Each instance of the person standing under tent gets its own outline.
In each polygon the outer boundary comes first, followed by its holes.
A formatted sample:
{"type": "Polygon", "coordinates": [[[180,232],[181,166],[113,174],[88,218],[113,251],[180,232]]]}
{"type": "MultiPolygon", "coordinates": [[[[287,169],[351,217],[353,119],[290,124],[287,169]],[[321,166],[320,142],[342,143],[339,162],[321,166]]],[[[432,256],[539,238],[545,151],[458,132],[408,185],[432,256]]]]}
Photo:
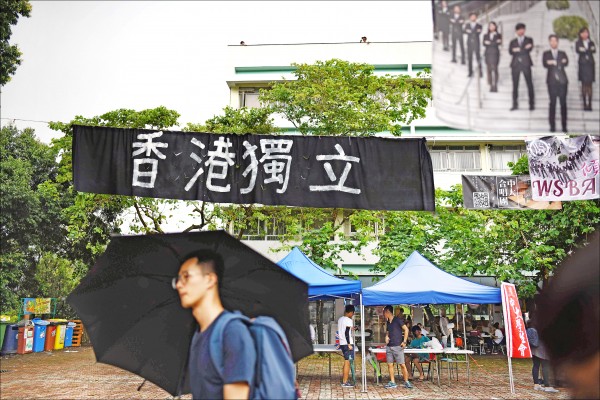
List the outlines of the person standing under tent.
{"type": "Polygon", "coordinates": [[[440,312],[439,322],[439,326],[442,334],[442,339],[441,341],[444,348],[447,347],[448,341],[449,331],[448,324],[449,322],[446,316],[446,312],[442,309],[440,312]]]}
{"type": "Polygon", "coordinates": [[[350,370],[350,363],[354,358],[354,339],[352,334],[353,328],[353,323],[352,319],[355,312],[355,307],[352,305],[346,305],[344,315],[338,319],[338,328],[339,342],[343,355],[344,359],[342,383],[341,387],[354,387],[354,383],[348,381],[350,370]]]}
{"type": "Polygon", "coordinates": [[[402,371],[404,382],[404,387],[412,390],[413,386],[408,380],[408,372],[405,364],[404,353],[404,348],[406,347],[408,335],[408,329],[400,317],[395,317],[393,313],[393,308],[390,304],[384,307],[384,318],[388,323],[388,329],[386,333],[386,359],[390,377],[390,382],[384,386],[389,389],[397,388],[397,384],[395,383],[394,362],[399,364],[402,371]]]}

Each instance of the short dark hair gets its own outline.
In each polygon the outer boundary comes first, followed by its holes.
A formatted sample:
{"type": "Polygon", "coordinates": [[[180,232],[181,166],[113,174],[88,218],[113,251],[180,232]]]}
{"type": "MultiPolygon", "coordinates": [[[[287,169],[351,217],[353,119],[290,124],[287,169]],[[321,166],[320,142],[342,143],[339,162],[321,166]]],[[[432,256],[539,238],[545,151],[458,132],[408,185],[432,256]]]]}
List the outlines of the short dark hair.
{"type": "Polygon", "coordinates": [[[499,322],[497,322],[493,324],[494,327],[498,329],[499,327],[499,322]]]}
{"type": "Polygon", "coordinates": [[[523,23],[517,23],[515,29],[516,30],[525,29],[526,27],[527,26],[523,23]]]}
{"type": "Polygon", "coordinates": [[[556,40],[559,40],[558,36],[555,34],[551,34],[548,36],[548,40],[553,39],[551,38],[556,38],[556,40]]]}
{"type": "Polygon", "coordinates": [[[221,289],[223,281],[224,271],[224,261],[221,255],[212,250],[204,249],[191,252],[185,255],[181,260],[181,264],[190,259],[197,259],[196,263],[201,268],[203,272],[207,273],[211,272],[217,274],[218,286],[219,290],[221,289]]]}
{"type": "Polygon", "coordinates": [[[350,304],[345,306],[345,310],[344,312],[345,314],[351,312],[355,313],[355,306],[350,304]]]}
{"type": "Polygon", "coordinates": [[[470,12],[469,15],[469,17],[473,15],[477,16],[477,13],[475,12],[470,12]]]}
{"type": "Polygon", "coordinates": [[[417,330],[418,331],[421,331],[421,329],[418,325],[414,325],[416,326],[413,326],[411,330],[412,330],[413,334],[415,334],[417,330]]]}
{"type": "Polygon", "coordinates": [[[393,314],[393,307],[390,305],[388,305],[384,307],[384,314],[387,310],[388,311],[393,314]]]}
{"type": "Polygon", "coordinates": [[[589,35],[589,31],[588,27],[584,27],[586,26],[582,27],[578,32],[578,35],[582,35],[580,34],[583,33],[585,31],[587,31],[589,35]]]}

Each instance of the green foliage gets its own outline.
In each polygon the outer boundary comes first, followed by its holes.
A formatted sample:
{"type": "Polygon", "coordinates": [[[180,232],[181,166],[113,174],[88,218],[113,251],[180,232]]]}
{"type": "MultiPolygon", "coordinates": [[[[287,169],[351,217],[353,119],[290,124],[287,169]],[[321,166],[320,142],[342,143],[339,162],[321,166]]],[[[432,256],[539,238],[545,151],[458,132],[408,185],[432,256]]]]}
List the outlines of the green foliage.
{"type": "MultiPolygon", "coordinates": [[[[493,276],[502,281],[514,282],[521,297],[530,298],[536,294],[540,286],[545,284],[564,258],[577,248],[587,243],[588,236],[600,227],[600,203],[596,201],[576,201],[563,203],[563,209],[554,211],[538,210],[468,210],[463,208],[460,198],[461,186],[454,186],[451,191],[436,190],[436,214],[415,212],[403,213],[386,213],[386,232],[380,239],[376,252],[381,258],[374,270],[390,273],[415,249],[441,268],[451,273],[462,276],[472,276],[478,274],[493,276]]],[[[523,158],[517,162],[520,173],[525,173],[523,158]]]]}
{"type": "Polygon", "coordinates": [[[62,203],[60,198],[53,198],[45,189],[48,182],[53,181],[57,175],[56,154],[53,149],[37,140],[32,129],[18,130],[14,125],[7,125],[0,130],[0,145],[3,150],[0,155],[0,279],[1,295],[0,312],[15,312],[19,306],[19,299],[25,295],[35,294],[36,286],[32,279],[35,264],[44,251],[66,252],[64,223],[60,211],[62,203]]]}
{"type": "Polygon", "coordinates": [[[30,16],[32,7],[28,0],[4,0],[0,7],[2,19],[0,19],[0,86],[3,86],[11,80],[11,76],[15,74],[17,68],[21,63],[21,53],[17,45],[10,45],[9,40],[12,34],[12,26],[16,25],[20,16],[26,17],[30,16]]]}
{"type": "Polygon", "coordinates": [[[570,4],[569,0],[547,0],[546,3],[547,9],[552,10],[552,9],[557,10],[562,10],[570,8],[570,4]]]}
{"type": "Polygon", "coordinates": [[[188,123],[184,130],[193,132],[228,133],[241,135],[250,133],[257,134],[272,134],[278,132],[278,128],[273,125],[273,121],[270,110],[266,108],[244,108],[236,109],[228,106],[223,109],[224,114],[215,116],[207,121],[203,124],[196,124],[188,123]]]}
{"type": "Polygon", "coordinates": [[[572,41],[577,39],[578,37],[579,30],[584,27],[589,27],[588,22],[584,18],[574,15],[569,16],[563,16],[556,18],[553,22],[553,29],[555,34],[560,38],[565,38],[572,41]]]}
{"type": "Polygon", "coordinates": [[[314,64],[294,64],[297,68],[294,72],[296,80],[273,83],[272,88],[268,90],[261,90],[260,101],[269,105],[271,112],[280,113],[298,129],[302,134],[368,136],[387,131],[399,137],[403,125],[408,125],[415,119],[425,117],[425,108],[431,98],[429,81],[421,79],[413,79],[407,76],[376,76],[372,65],[349,62],[337,59],[318,61],[314,64]]]}
{"type": "Polygon", "coordinates": [[[518,162],[508,162],[508,166],[511,170],[513,175],[525,175],[529,174],[529,168],[528,159],[527,155],[523,155],[516,161],[518,162]]]}

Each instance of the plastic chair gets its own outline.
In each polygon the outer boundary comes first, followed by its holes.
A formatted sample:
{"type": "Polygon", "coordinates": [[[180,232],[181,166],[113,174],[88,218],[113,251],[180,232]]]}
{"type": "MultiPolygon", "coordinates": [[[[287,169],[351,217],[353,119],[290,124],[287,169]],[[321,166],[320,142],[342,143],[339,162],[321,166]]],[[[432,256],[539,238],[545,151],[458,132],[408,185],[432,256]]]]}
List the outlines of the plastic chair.
{"type": "MultiPolygon", "coordinates": [[[[436,355],[435,353],[429,353],[429,360],[419,360],[420,363],[423,369],[423,372],[427,374],[426,377],[427,380],[431,379],[433,382],[433,376],[431,376],[431,371],[432,365],[435,369],[434,373],[436,373],[438,378],[438,386],[439,384],[439,368],[436,355]],[[427,366],[427,371],[425,371],[425,366],[427,366]]],[[[414,377],[415,366],[412,362],[412,371],[411,373],[414,377]]]]}
{"type": "Polygon", "coordinates": [[[477,352],[481,355],[482,353],[482,347],[480,342],[480,338],[476,336],[467,336],[467,343],[468,349],[472,351],[477,352]]]}

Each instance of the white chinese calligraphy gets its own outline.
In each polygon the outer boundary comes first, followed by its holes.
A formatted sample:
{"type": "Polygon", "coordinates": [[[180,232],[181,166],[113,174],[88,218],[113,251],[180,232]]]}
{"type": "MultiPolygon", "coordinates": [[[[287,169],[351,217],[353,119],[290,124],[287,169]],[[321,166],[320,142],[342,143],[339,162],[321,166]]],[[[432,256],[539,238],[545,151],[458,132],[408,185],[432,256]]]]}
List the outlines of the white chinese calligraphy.
{"type": "Polygon", "coordinates": [[[309,191],[339,191],[354,194],[360,194],[362,190],[344,186],[353,162],[360,163],[360,159],[358,157],[346,156],[342,147],[338,144],[337,144],[334,146],[338,153],[337,155],[319,155],[315,158],[319,161],[326,161],[324,164],[324,168],[331,182],[335,182],[337,178],[330,163],[328,161],[332,160],[346,161],[346,164],[337,184],[333,185],[309,185],[309,191]]]}
{"type": "Polygon", "coordinates": [[[284,193],[287,189],[290,171],[290,165],[292,158],[290,154],[293,142],[291,139],[261,139],[260,142],[261,148],[263,155],[259,161],[263,164],[264,172],[270,176],[264,180],[265,184],[276,182],[282,185],[280,188],[276,189],[276,193],[284,193]]]}
{"type": "MultiPolygon", "coordinates": [[[[190,189],[195,183],[197,179],[204,171],[201,165],[202,161],[200,157],[197,154],[193,153],[189,156],[199,164],[198,169],[191,179],[188,182],[185,187],[185,191],[189,191],[190,189]]],[[[195,138],[191,138],[191,143],[203,150],[206,147],[200,141],[195,138]]]]}
{"type": "Polygon", "coordinates": [[[158,173],[158,160],[154,158],[149,158],[153,153],[160,159],[165,159],[166,157],[158,148],[168,148],[168,143],[156,142],[152,140],[163,136],[163,131],[156,132],[147,134],[138,134],[137,139],[145,140],[145,142],[133,142],[132,147],[140,149],[133,150],[132,157],[145,153],[145,158],[137,159],[133,159],[133,169],[132,186],[135,186],[147,188],[154,188],[154,184],[158,173]]]}
{"type": "Polygon", "coordinates": [[[230,184],[223,186],[219,186],[212,183],[213,179],[224,179],[227,177],[228,167],[234,165],[234,162],[232,158],[236,155],[228,150],[233,145],[228,137],[226,142],[222,136],[217,141],[212,143],[216,146],[216,150],[208,151],[209,158],[204,164],[210,166],[207,175],[206,187],[210,190],[220,192],[230,192],[230,184]],[[214,170],[218,168],[218,172],[214,170]]]}
{"type": "Polygon", "coordinates": [[[248,142],[244,140],[243,145],[246,149],[243,155],[243,160],[250,156],[250,163],[246,169],[245,169],[242,174],[244,178],[250,173],[251,175],[249,185],[245,188],[241,188],[240,191],[243,195],[249,193],[254,190],[258,169],[258,161],[255,154],[257,147],[256,145],[252,145],[248,142]]]}

